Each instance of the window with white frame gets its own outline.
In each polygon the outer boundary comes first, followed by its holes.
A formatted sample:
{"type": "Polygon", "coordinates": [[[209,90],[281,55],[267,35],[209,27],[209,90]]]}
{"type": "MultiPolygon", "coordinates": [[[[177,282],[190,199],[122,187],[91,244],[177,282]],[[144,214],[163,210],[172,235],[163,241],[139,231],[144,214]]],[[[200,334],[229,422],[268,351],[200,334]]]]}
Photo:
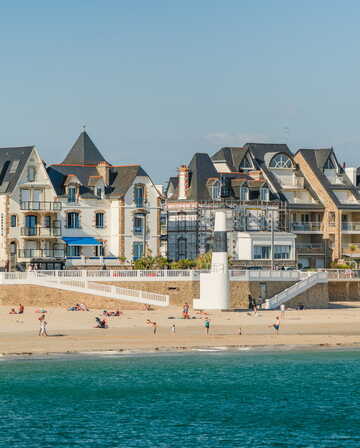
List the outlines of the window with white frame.
{"type": "Polygon", "coordinates": [[[135,204],[137,208],[142,208],[144,205],[144,185],[135,185],[134,190],[134,198],[135,204]]]}
{"type": "Polygon", "coordinates": [[[79,257],[80,255],[80,246],[75,246],[70,245],[72,246],[67,246],[66,251],[68,257],[79,257]]]}
{"type": "Polygon", "coordinates": [[[133,245],[133,260],[135,261],[139,259],[143,256],[144,250],[144,246],[143,242],[134,242],[133,245]]]}
{"type": "Polygon", "coordinates": [[[137,213],[134,217],[134,229],[133,227],[134,234],[141,235],[144,233],[144,215],[138,214],[137,213]]]}
{"type": "Polygon", "coordinates": [[[247,154],[242,160],[239,166],[240,169],[243,170],[249,170],[253,169],[253,166],[247,154]]]}
{"type": "Polygon", "coordinates": [[[101,187],[97,187],[96,190],[96,194],[97,198],[102,199],[103,197],[103,189],[101,187]]]}
{"type": "Polygon", "coordinates": [[[212,184],[211,189],[211,196],[212,200],[220,200],[221,196],[221,185],[219,181],[216,181],[212,184]]]}
{"type": "Polygon", "coordinates": [[[290,169],[293,168],[293,163],[289,156],[288,155],[283,153],[279,153],[272,158],[269,166],[272,168],[290,169]]]}
{"type": "Polygon", "coordinates": [[[95,224],[96,228],[103,228],[104,226],[104,213],[100,212],[97,212],[95,215],[95,224]]]}
{"type": "Polygon", "coordinates": [[[274,258],[277,259],[290,259],[291,253],[291,246],[289,245],[275,245],[274,250],[274,258]]]}
{"type": "Polygon", "coordinates": [[[269,189],[267,187],[263,187],[261,188],[260,189],[260,200],[263,201],[269,201],[269,189]]]}
{"type": "Polygon", "coordinates": [[[72,229],[76,229],[80,228],[80,218],[79,213],[75,212],[69,212],[67,215],[67,228],[72,229]]]}
{"type": "Polygon", "coordinates": [[[16,227],[17,225],[17,215],[11,215],[10,222],[10,226],[12,227],[16,227]]]}
{"type": "Polygon", "coordinates": [[[249,200],[249,191],[248,187],[244,186],[241,186],[239,192],[239,199],[243,201],[245,201],[249,200]]]}
{"type": "Polygon", "coordinates": [[[253,253],[254,251],[254,259],[270,259],[271,257],[271,248],[272,247],[268,246],[255,245],[254,248],[253,253]]]}
{"type": "Polygon", "coordinates": [[[76,201],[77,192],[77,188],[72,186],[71,186],[67,188],[67,201],[70,203],[75,203],[76,201]]]}
{"type": "Polygon", "coordinates": [[[29,166],[27,172],[27,180],[30,182],[34,182],[36,177],[36,171],[35,167],[31,166],[29,166]]]}
{"type": "Polygon", "coordinates": [[[95,256],[100,257],[104,256],[104,245],[96,245],[95,248],[95,256]]]}

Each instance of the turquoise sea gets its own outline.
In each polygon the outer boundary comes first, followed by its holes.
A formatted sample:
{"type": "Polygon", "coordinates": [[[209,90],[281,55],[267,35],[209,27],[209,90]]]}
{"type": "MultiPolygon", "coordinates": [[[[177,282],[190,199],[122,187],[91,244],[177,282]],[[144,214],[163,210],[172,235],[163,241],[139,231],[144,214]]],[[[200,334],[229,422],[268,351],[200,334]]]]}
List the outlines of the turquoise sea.
{"type": "Polygon", "coordinates": [[[348,447],[360,447],[360,351],[315,351],[311,352],[261,352],[165,354],[140,356],[131,356],[26,360],[1,360],[0,365],[0,446],[13,448],[32,447],[102,447],[253,447],[348,447]]]}

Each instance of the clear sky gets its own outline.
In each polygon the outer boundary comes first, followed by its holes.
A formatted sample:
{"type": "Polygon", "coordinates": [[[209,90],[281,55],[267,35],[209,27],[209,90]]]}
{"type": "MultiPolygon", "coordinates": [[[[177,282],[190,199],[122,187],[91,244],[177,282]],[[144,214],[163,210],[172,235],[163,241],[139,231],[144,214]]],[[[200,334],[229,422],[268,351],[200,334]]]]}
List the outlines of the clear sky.
{"type": "Polygon", "coordinates": [[[60,162],[86,123],[89,135],[111,163],[141,163],[156,182],[164,182],[183,163],[188,163],[195,152],[214,152],[223,145],[241,145],[249,141],[286,142],[293,151],[301,147],[334,147],[341,161],[360,165],[359,97],[360,69],[359,47],[360,39],[360,2],[356,0],[218,0],[83,0],[39,1],[3,0],[0,4],[0,147],[35,144],[47,162],[60,162]]]}

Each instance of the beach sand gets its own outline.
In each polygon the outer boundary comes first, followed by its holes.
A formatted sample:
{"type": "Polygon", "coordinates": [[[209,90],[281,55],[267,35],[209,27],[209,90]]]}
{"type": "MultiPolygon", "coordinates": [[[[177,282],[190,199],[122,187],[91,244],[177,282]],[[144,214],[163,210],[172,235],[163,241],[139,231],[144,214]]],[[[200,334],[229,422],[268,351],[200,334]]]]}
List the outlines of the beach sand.
{"type": "Polygon", "coordinates": [[[204,326],[204,316],[191,312],[196,319],[185,320],[181,318],[181,307],[171,307],[150,311],[124,310],[122,316],[109,318],[109,329],[95,329],[95,316],[101,316],[99,309],[86,312],[73,312],[58,308],[48,308],[47,318],[49,337],[38,337],[40,313],[35,313],[35,307],[26,307],[23,315],[9,315],[10,306],[0,306],[0,353],[4,355],[14,354],[76,353],[83,352],[134,351],[145,352],[157,350],[166,351],[201,349],[212,347],[225,347],[237,349],[243,347],[267,347],[271,348],[312,346],[319,347],[360,346],[360,303],[347,303],[335,303],[331,309],[295,311],[287,311],[282,320],[279,335],[275,335],[272,326],[279,311],[259,311],[257,315],[250,315],[246,312],[209,312],[210,325],[210,335],[206,336],[204,326]],[[157,335],[153,335],[152,327],[145,324],[146,318],[157,322],[158,327],[157,335]],[[176,327],[175,335],[170,330],[170,326],[175,323],[176,327]],[[242,335],[238,334],[240,326],[242,330],[242,335]],[[167,319],[173,316],[177,319],[167,319]]]}

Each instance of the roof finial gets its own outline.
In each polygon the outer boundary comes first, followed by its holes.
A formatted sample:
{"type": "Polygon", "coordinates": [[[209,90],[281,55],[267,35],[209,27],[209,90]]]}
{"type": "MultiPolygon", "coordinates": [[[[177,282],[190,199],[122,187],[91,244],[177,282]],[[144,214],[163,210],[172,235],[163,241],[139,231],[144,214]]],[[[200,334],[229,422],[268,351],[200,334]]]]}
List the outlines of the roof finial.
{"type": "Polygon", "coordinates": [[[86,132],[86,124],[85,124],[81,127],[83,128],[83,132],[86,132]]]}

